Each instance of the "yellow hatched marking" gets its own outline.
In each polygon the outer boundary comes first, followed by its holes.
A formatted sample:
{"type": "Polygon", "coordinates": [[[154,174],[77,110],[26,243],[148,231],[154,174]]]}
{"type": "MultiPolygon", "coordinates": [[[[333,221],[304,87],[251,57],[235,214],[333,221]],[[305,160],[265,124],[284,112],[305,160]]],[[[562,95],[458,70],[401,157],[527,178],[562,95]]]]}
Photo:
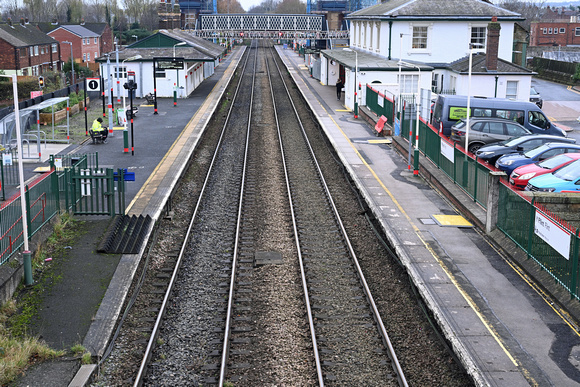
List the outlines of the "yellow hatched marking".
{"type": "Polygon", "coordinates": [[[472,227],[474,226],[461,215],[448,215],[438,214],[436,215],[430,215],[440,226],[444,226],[449,227],[449,226],[462,227],[472,227]]]}
{"type": "Polygon", "coordinates": [[[375,140],[368,140],[368,143],[371,144],[388,144],[392,143],[392,140],[390,139],[379,139],[375,140]]]}

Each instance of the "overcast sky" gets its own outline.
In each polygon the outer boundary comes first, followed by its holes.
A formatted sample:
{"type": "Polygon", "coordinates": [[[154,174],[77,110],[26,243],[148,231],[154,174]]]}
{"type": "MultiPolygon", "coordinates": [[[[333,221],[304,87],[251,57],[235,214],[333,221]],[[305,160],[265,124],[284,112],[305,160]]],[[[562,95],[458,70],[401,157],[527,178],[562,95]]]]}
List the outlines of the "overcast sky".
{"type": "MultiPolygon", "coordinates": [[[[244,10],[248,11],[252,6],[256,6],[260,4],[263,0],[238,0],[244,9],[244,10]]],[[[564,2],[566,1],[560,0],[544,0],[546,4],[553,3],[557,3],[564,2]]],[[[532,2],[539,4],[543,0],[522,0],[532,2]]],[[[493,4],[498,4],[502,2],[502,0],[492,0],[493,4]]],[[[578,0],[573,0],[572,3],[576,3],[577,1],[578,0]]],[[[303,0],[304,3],[306,3],[306,0],[303,0]]],[[[312,0],[310,1],[314,1],[316,0],[312,0]]]]}

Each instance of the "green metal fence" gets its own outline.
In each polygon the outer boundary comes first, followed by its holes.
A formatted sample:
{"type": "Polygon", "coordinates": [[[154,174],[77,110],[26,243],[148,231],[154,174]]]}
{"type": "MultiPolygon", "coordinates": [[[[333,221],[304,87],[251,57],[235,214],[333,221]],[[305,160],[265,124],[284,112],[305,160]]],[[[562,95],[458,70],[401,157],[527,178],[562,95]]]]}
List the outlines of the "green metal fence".
{"type": "MultiPolygon", "coordinates": [[[[35,234],[55,215],[64,211],[70,211],[77,215],[101,215],[112,216],[125,214],[125,178],[130,175],[125,170],[121,169],[116,172],[112,169],[90,168],[90,163],[98,163],[98,158],[88,155],[73,155],[60,158],[54,155],[51,159],[51,171],[40,175],[25,187],[26,220],[29,232],[29,238],[35,234]]],[[[24,245],[22,219],[21,196],[17,195],[11,201],[4,203],[0,209],[0,265],[8,262],[10,257],[24,245]]]]}
{"type": "MultiPolygon", "coordinates": [[[[56,189],[56,176],[53,171],[42,175],[28,186],[25,187],[25,197],[26,219],[28,227],[29,237],[31,237],[35,234],[53,217],[59,212],[58,197],[58,189],[56,189]]],[[[8,261],[13,254],[24,245],[22,215],[21,198],[19,195],[15,199],[3,204],[0,210],[0,228],[2,232],[0,235],[0,265],[8,261]]]]}
{"type": "Polygon", "coordinates": [[[395,113],[395,102],[393,96],[389,96],[384,93],[379,92],[378,90],[371,87],[371,85],[367,85],[366,102],[367,107],[372,111],[379,116],[383,116],[387,119],[387,123],[392,127],[394,125],[395,113]]]}
{"type": "Polygon", "coordinates": [[[554,216],[547,210],[536,204],[531,200],[514,191],[504,184],[500,184],[500,191],[497,226],[508,237],[527,253],[528,257],[533,260],[545,270],[575,298],[579,300],[578,283],[578,269],[580,238],[578,236],[578,230],[571,227],[554,216]],[[550,235],[541,237],[541,224],[547,224],[555,230],[561,239],[557,240],[550,235]],[[562,249],[567,250],[568,254],[562,254],[562,249]],[[552,239],[552,244],[546,241],[552,239]],[[569,239],[568,243],[561,242],[569,239]]]}
{"type": "MultiPolygon", "coordinates": [[[[571,227],[553,215],[546,209],[508,187],[506,182],[502,180],[498,205],[498,216],[497,227],[518,245],[532,259],[552,276],[559,283],[568,290],[573,297],[579,300],[578,277],[578,268],[580,244],[579,231],[571,227]],[[542,224],[549,224],[546,233],[541,233],[542,224]]],[[[485,208],[487,204],[489,171],[493,168],[480,162],[470,154],[466,154],[465,150],[438,133],[439,132],[421,118],[419,122],[419,148],[427,158],[448,175],[453,182],[459,186],[478,203],[485,208]]],[[[416,118],[406,110],[413,101],[407,97],[402,113],[396,114],[400,121],[401,137],[408,139],[413,147],[415,142],[416,118]]],[[[379,115],[376,104],[372,103],[374,90],[367,89],[367,101],[371,101],[369,108],[379,115]]]]}

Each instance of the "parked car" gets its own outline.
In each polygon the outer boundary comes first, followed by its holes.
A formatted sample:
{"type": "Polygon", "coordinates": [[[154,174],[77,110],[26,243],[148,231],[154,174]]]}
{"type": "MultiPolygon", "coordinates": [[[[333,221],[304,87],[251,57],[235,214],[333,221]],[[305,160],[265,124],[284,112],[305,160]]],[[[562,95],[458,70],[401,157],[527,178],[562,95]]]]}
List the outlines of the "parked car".
{"type": "Polygon", "coordinates": [[[530,96],[529,101],[534,103],[540,108],[542,108],[543,102],[543,101],[539,92],[532,86],[530,89],[530,96]]]}
{"type": "Polygon", "coordinates": [[[531,179],[525,189],[529,191],[546,192],[580,192],[580,160],[577,160],[559,169],[552,173],[544,175],[531,179]]]}
{"type": "Polygon", "coordinates": [[[529,180],[542,175],[551,173],[562,167],[580,159],[580,153],[567,153],[554,156],[537,163],[522,166],[515,169],[510,175],[509,182],[515,189],[524,190],[527,185],[529,180]]]}
{"type": "MultiPolygon", "coordinates": [[[[503,118],[517,122],[532,132],[538,134],[546,134],[566,137],[566,133],[563,129],[552,123],[549,120],[539,107],[535,104],[527,101],[516,101],[508,99],[480,97],[470,97],[470,117],[484,117],[503,118]]],[[[431,125],[444,135],[449,137],[451,134],[451,127],[458,121],[467,117],[467,96],[455,95],[446,95],[440,94],[437,97],[431,118],[431,125]]]]}
{"type": "MultiPolygon", "coordinates": [[[[470,118],[469,142],[468,148],[469,152],[474,153],[484,145],[508,139],[514,137],[518,137],[531,134],[533,133],[516,122],[511,121],[500,118],[478,118],[474,117],[470,118]]],[[[467,129],[467,119],[462,119],[451,127],[451,140],[458,142],[465,148],[465,141],[467,129]]]]}
{"type": "Polygon", "coordinates": [[[547,143],[522,154],[516,154],[504,155],[497,160],[495,166],[499,169],[505,171],[508,176],[518,167],[541,161],[556,155],[564,153],[576,153],[580,152],[580,145],[561,143],[547,143]]]}
{"type": "Polygon", "coordinates": [[[476,157],[493,165],[496,162],[498,158],[504,155],[514,153],[522,153],[528,151],[546,143],[551,142],[576,143],[575,139],[549,135],[530,135],[502,141],[498,143],[487,145],[482,147],[476,151],[476,157]]]}

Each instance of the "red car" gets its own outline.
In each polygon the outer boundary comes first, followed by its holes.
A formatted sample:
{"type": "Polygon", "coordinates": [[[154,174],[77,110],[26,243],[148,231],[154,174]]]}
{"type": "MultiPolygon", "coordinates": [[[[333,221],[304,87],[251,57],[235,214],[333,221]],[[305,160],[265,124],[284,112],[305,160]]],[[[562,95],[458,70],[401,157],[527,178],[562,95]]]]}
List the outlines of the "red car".
{"type": "Polygon", "coordinates": [[[510,176],[509,182],[515,189],[524,190],[529,180],[534,177],[553,172],[558,169],[576,160],[580,159],[580,153],[567,153],[554,156],[534,164],[524,165],[515,169],[510,176]]]}

